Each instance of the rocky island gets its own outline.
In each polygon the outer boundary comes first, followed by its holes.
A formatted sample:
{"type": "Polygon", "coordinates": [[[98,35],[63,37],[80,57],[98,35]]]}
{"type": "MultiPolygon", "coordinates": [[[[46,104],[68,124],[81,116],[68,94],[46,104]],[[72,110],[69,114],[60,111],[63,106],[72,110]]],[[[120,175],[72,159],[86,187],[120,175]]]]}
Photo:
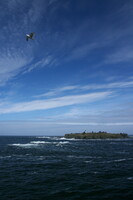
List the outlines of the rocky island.
{"type": "Polygon", "coordinates": [[[85,133],[87,132],[79,133],[75,133],[65,134],[65,135],[64,137],[68,139],[73,139],[71,138],[78,139],[122,139],[130,137],[127,135],[129,134],[123,133],[109,133],[102,131],[98,131],[100,132],[89,132],[85,133]]]}

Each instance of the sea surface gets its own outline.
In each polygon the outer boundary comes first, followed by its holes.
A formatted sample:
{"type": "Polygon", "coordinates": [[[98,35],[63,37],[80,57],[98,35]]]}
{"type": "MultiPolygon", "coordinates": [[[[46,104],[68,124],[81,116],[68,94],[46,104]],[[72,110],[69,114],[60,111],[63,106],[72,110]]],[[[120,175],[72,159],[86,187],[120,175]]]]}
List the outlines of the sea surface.
{"type": "Polygon", "coordinates": [[[133,199],[133,138],[128,139],[86,140],[66,139],[62,137],[14,137],[16,136],[5,137],[1,136],[0,139],[0,200],[95,200],[102,200],[133,199]]]}

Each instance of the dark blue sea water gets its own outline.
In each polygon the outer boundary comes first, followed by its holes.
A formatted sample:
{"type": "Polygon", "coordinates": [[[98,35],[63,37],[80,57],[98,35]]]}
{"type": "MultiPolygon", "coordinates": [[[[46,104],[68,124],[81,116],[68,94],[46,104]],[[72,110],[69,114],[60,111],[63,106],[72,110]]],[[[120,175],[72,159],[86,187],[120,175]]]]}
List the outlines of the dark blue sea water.
{"type": "Polygon", "coordinates": [[[0,137],[0,200],[94,200],[105,199],[109,200],[111,199],[115,200],[120,199],[120,200],[133,199],[133,139],[95,140],[69,140],[59,137],[0,137]]]}

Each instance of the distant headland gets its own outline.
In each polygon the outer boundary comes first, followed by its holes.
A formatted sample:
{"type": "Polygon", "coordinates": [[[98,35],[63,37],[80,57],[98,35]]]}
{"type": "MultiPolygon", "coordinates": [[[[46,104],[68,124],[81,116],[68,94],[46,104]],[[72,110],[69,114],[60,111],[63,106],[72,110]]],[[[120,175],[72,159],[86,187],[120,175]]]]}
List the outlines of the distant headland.
{"type": "Polygon", "coordinates": [[[85,132],[85,131],[81,133],[75,133],[65,134],[65,136],[64,137],[68,139],[73,139],[71,138],[76,139],[120,139],[129,138],[128,134],[124,133],[108,133],[103,131],[95,132],[91,131],[93,132],[85,132]]]}

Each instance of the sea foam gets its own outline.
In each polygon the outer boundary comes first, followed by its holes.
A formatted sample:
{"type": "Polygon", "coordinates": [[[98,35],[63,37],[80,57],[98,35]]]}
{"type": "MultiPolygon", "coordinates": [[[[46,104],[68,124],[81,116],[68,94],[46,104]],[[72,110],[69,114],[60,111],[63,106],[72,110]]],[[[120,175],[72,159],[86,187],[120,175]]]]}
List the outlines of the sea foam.
{"type": "Polygon", "coordinates": [[[53,145],[61,145],[70,143],[67,141],[65,141],[54,142],[50,141],[52,142],[44,141],[32,141],[29,143],[22,144],[18,143],[12,144],[7,144],[10,146],[14,146],[23,148],[27,148],[38,147],[38,146],[47,144],[51,145],[55,144],[53,145]]]}

